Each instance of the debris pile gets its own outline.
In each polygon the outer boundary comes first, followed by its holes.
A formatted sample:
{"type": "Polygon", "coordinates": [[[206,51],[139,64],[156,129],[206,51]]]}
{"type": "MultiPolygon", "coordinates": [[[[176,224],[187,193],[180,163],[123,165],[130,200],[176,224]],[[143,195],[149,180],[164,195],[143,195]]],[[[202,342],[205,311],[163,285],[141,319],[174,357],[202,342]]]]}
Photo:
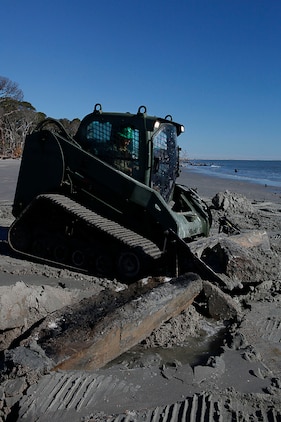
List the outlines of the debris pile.
{"type": "MultiPolygon", "coordinates": [[[[20,260],[10,254],[0,255],[2,270],[2,284],[0,288],[0,341],[1,349],[0,420],[64,420],[63,417],[74,420],[113,420],[130,409],[134,420],[146,420],[152,415],[160,420],[166,413],[176,415],[196,409],[202,419],[213,420],[207,409],[217,409],[225,420],[231,420],[230,415],[243,413],[250,421],[260,414],[264,421],[281,419],[280,342],[281,316],[280,312],[281,268],[279,252],[281,248],[281,205],[252,202],[242,196],[226,191],[215,196],[212,201],[213,230],[209,238],[192,242],[189,248],[222,280],[216,284],[191,273],[170,280],[163,277],[142,280],[129,286],[116,282],[74,273],[20,260]],[[217,344],[210,344],[206,356],[188,363],[176,357],[163,360],[158,349],[183,348],[207,330],[208,324],[210,331],[222,330],[224,334],[217,344]],[[140,351],[138,367],[133,367],[132,351],[130,365],[122,353],[132,349],[136,344],[140,351]],[[218,230],[222,216],[239,229],[239,233],[227,233],[218,230]],[[43,397],[46,385],[50,394],[43,397]]],[[[11,217],[5,206],[1,215],[2,229],[11,217]]]]}

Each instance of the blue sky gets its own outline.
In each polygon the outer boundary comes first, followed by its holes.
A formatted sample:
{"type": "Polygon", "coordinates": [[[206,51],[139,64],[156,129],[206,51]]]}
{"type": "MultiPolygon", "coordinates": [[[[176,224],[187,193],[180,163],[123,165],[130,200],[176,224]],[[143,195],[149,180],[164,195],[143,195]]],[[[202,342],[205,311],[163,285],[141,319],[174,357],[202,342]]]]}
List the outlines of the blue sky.
{"type": "Polygon", "coordinates": [[[281,159],[281,0],[275,0],[115,0],[76,0],[43,2],[39,0],[1,0],[0,52],[0,74],[18,83],[24,94],[24,99],[32,103],[36,109],[56,118],[81,118],[92,111],[95,103],[101,103],[104,111],[136,112],[140,105],[146,105],[149,114],[160,116],[171,114],[174,120],[185,125],[186,131],[179,139],[180,145],[190,158],[225,159],[281,159]]]}

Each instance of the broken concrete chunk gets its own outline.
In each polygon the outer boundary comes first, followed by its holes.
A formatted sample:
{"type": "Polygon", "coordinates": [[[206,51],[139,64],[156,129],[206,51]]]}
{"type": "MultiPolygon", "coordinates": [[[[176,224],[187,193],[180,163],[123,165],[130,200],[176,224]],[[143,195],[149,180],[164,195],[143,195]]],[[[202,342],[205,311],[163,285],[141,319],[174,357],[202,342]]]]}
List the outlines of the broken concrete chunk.
{"type": "Polygon", "coordinates": [[[220,192],[215,195],[212,199],[212,202],[215,208],[215,209],[220,210],[225,210],[223,211],[230,210],[235,211],[240,213],[245,212],[249,213],[254,212],[254,208],[251,202],[246,197],[242,195],[237,193],[233,193],[227,190],[224,192],[220,192]]]}
{"type": "MultiPolygon", "coordinates": [[[[42,286],[29,286],[19,280],[15,285],[9,286],[0,286],[0,329],[2,331],[19,327],[23,327],[26,329],[32,324],[49,314],[59,309],[76,301],[80,294],[81,299],[81,291],[77,289],[72,289],[72,290],[53,287],[48,285],[42,286]]],[[[88,295],[87,291],[84,295],[88,295]]]]}
{"type": "Polygon", "coordinates": [[[211,236],[207,238],[196,240],[189,244],[190,250],[200,258],[206,248],[211,248],[221,242],[223,243],[226,238],[228,242],[232,242],[246,249],[251,249],[257,247],[262,249],[266,251],[270,249],[270,243],[268,233],[264,230],[252,230],[241,233],[238,235],[228,236],[222,233],[215,235],[211,236]]]}
{"type": "Polygon", "coordinates": [[[207,300],[209,312],[212,318],[224,320],[235,319],[240,318],[241,314],[241,308],[239,304],[231,297],[209,282],[207,281],[203,281],[203,287],[207,300]]]}
{"type": "Polygon", "coordinates": [[[204,262],[212,268],[215,272],[224,274],[234,281],[242,284],[247,283],[254,283],[256,266],[250,253],[238,244],[226,238],[219,241],[216,245],[211,248],[206,248],[203,252],[201,258],[204,262]]]}
{"type": "Polygon", "coordinates": [[[229,239],[233,242],[238,244],[242,247],[250,249],[255,247],[259,247],[264,250],[270,250],[270,243],[268,235],[266,231],[264,230],[253,230],[237,235],[233,236],[229,239]]]}

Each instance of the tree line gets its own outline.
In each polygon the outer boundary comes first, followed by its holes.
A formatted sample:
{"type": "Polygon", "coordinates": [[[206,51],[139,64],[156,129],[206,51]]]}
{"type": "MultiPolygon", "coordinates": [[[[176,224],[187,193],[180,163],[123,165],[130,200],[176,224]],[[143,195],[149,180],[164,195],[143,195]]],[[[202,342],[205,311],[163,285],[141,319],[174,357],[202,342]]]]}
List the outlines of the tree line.
{"type": "MultiPolygon", "coordinates": [[[[39,112],[33,107],[31,103],[24,101],[24,96],[23,92],[19,87],[17,83],[4,76],[0,76],[0,157],[5,158],[17,158],[21,156],[26,136],[34,130],[39,123],[47,117],[45,113],[39,112]]],[[[75,134],[80,122],[80,119],[69,120],[64,118],[59,120],[71,135],[75,134]]]]}

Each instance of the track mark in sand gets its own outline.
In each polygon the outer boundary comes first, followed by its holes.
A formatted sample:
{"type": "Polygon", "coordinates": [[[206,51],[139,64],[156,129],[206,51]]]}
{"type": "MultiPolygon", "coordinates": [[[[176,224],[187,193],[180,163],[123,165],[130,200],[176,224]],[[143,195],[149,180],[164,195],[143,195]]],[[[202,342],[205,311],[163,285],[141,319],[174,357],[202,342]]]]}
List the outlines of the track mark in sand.
{"type": "Polygon", "coordinates": [[[256,326],[261,336],[264,340],[268,340],[271,342],[276,343],[280,343],[281,341],[281,318],[269,317],[265,318],[257,321],[256,326]]]}
{"type": "Polygon", "coordinates": [[[246,396],[242,401],[240,397],[230,398],[221,396],[218,400],[210,394],[204,393],[186,399],[184,401],[147,411],[144,413],[137,413],[132,411],[127,414],[118,415],[116,418],[106,419],[110,422],[130,422],[134,421],[151,422],[171,422],[194,421],[217,422],[231,422],[236,421],[247,422],[259,420],[265,422],[278,422],[281,417],[281,412],[270,403],[259,404],[248,402],[246,396]]]}
{"type": "MultiPolygon", "coordinates": [[[[20,420],[32,420],[33,416],[36,415],[36,421],[45,420],[43,417],[49,414],[53,421],[63,421],[68,410],[76,413],[78,418],[80,410],[91,412],[94,411],[96,403],[100,403],[109,400],[113,390],[117,389],[120,395],[129,394],[135,395],[139,387],[132,384],[111,376],[95,375],[88,373],[71,373],[57,373],[44,376],[38,383],[30,387],[26,395],[20,400],[20,420]]],[[[71,420],[76,420],[75,417],[71,420]]]]}
{"type": "MultiPolygon", "coordinates": [[[[83,420],[95,420],[96,407],[97,403],[109,401],[114,390],[119,389],[120,401],[125,393],[135,395],[137,401],[137,387],[111,376],[95,375],[88,373],[72,373],[68,374],[56,373],[44,377],[38,384],[31,387],[20,403],[20,420],[32,420],[36,414],[36,422],[50,420],[57,422],[68,421],[70,416],[73,422],[80,421],[83,413],[83,420]]],[[[105,420],[109,422],[164,422],[200,421],[213,422],[224,422],[261,420],[265,422],[276,422],[281,420],[280,403],[272,403],[266,399],[263,401],[260,397],[255,400],[252,396],[229,395],[217,397],[207,393],[193,395],[180,402],[143,411],[130,410],[117,416],[107,416],[105,420]]]]}
{"type": "Polygon", "coordinates": [[[264,340],[271,343],[281,343],[281,310],[277,302],[269,303],[264,303],[254,304],[248,316],[248,320],[252,323],[255,328],[256,333],[264,340]]]}

